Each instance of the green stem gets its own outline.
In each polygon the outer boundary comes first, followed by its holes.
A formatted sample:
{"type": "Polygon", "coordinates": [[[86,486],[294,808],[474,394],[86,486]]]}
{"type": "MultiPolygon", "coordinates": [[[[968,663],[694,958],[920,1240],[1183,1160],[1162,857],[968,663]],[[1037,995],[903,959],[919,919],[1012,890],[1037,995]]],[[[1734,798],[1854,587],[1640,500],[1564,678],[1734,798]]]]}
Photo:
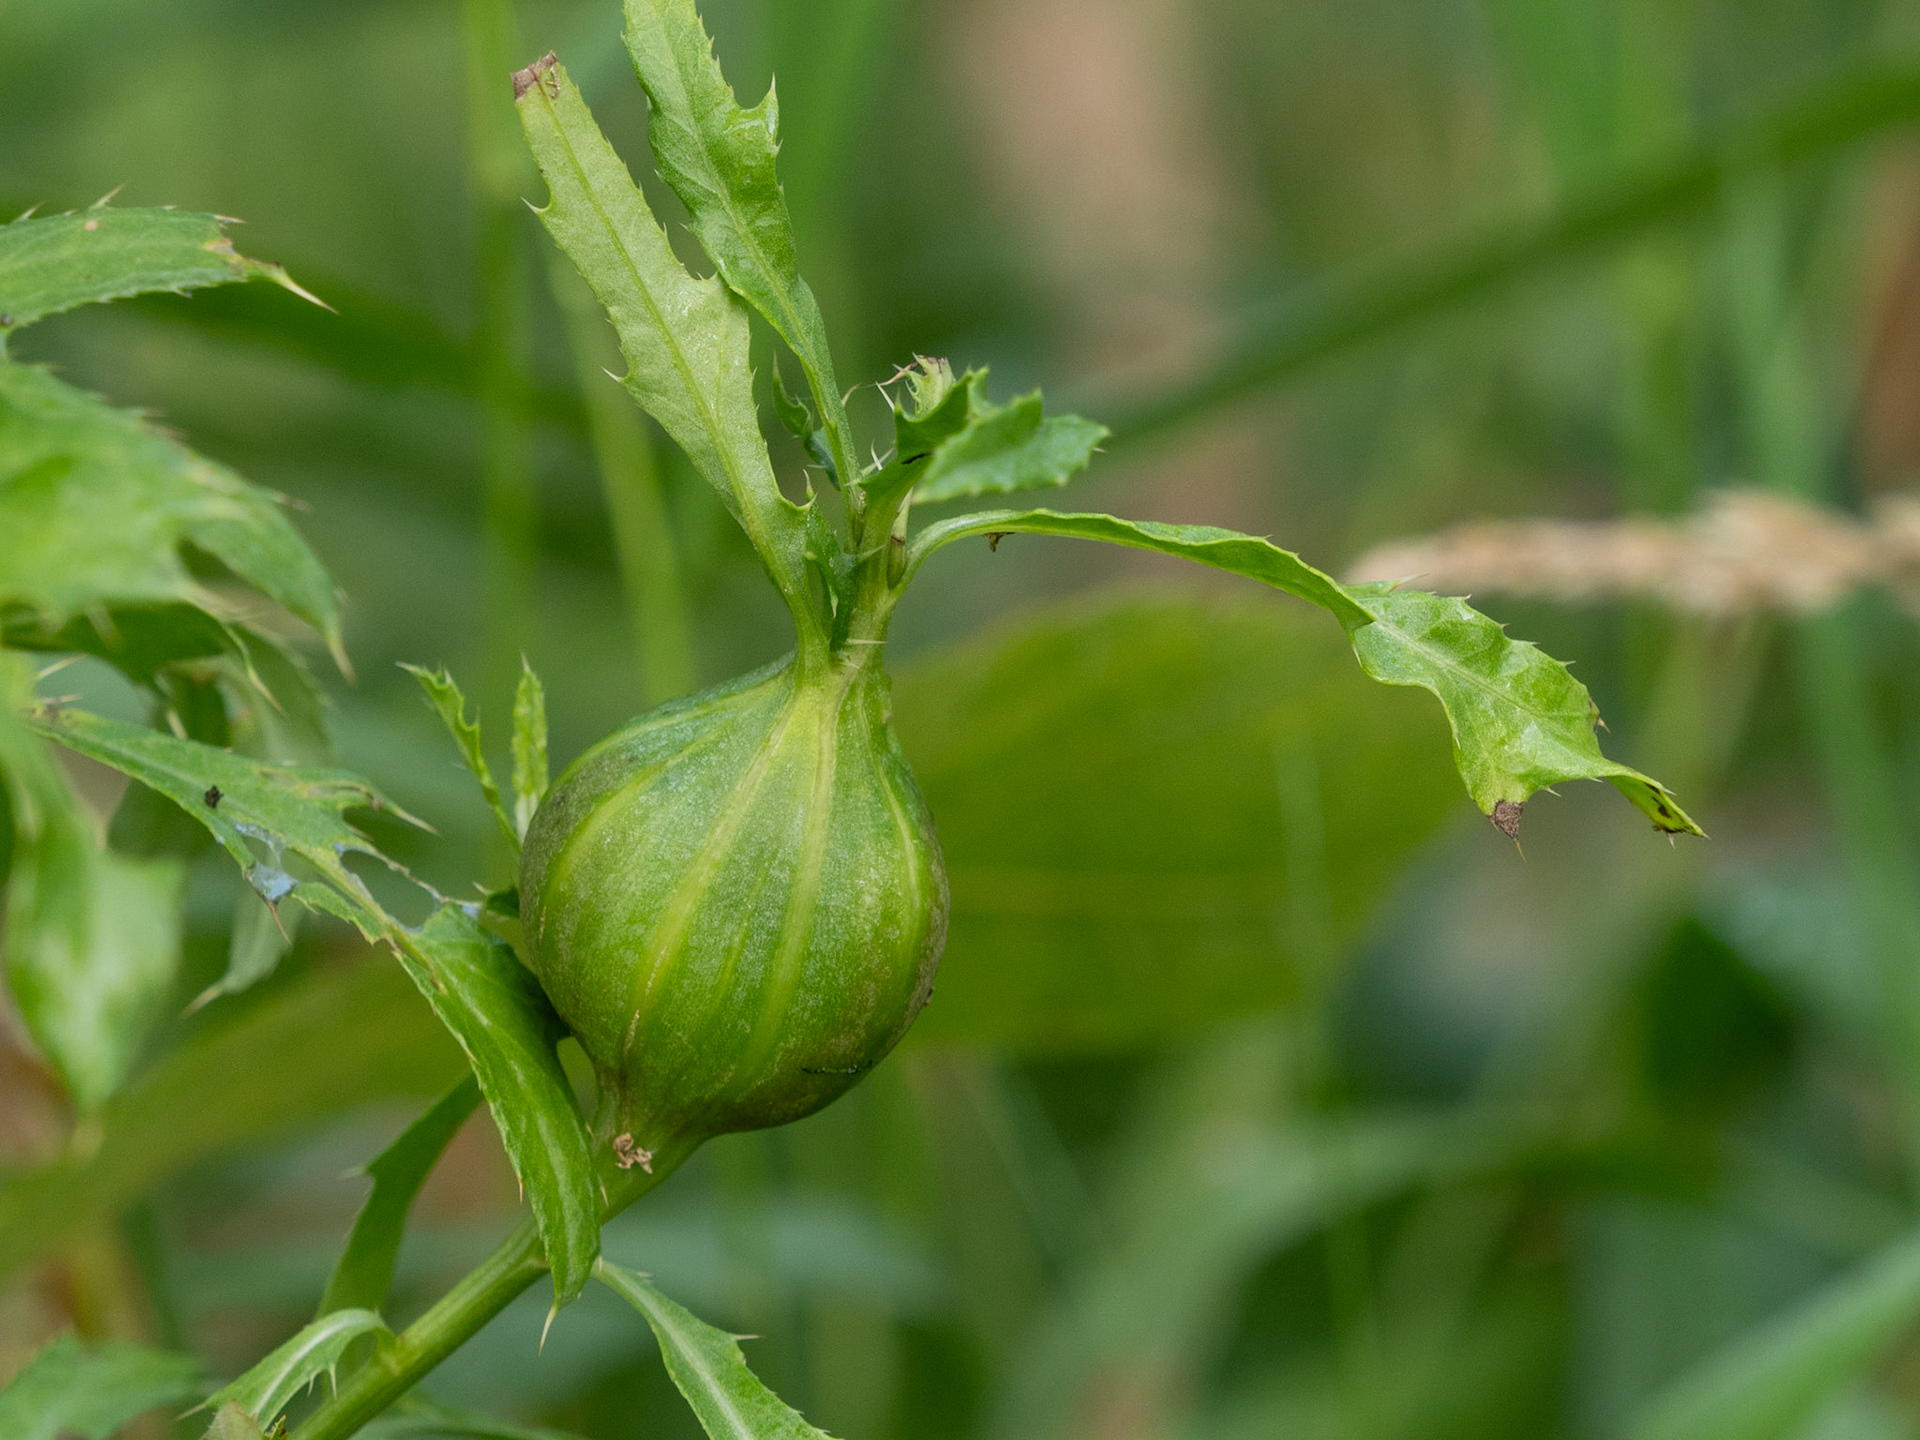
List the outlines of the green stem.
{"type": "MultiPolygon", "coordinates": [[[[325,1403],[293,1431],[288,1440],[346,1440],[393,1404],[549,1270],[535,1224],[529,1219],[516,1228],[486,1260],[472,1270],[391,1344],[382,1348],[325,1403]]],[[[679,1142],[656,1151],[652,1171],[617,1172],[607,1177],[609,1200],[603,1212],[603,1223],[659,1185],[697,1148],[697,1143],[679,1142]]]]}

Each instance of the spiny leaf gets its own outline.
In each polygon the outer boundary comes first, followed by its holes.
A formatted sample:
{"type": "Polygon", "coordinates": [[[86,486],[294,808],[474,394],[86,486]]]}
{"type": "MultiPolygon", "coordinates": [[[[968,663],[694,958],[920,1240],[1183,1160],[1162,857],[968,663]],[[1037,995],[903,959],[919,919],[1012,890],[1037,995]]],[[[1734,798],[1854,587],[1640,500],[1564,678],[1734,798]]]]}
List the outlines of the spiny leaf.
{"type": "Polygon", "coordinates": [[[262,1427],[269,1426],[293,1398],[325,1374],[330,1374],[347,1347],[362,1334],[390,1334],[380,1316],[368,1309],[339,1310],[311,1323],[233,1382],[212,1394],[199,1409],[218,1409],[232,1403],[262,1427]]]}
{"type": "Polygon", "coordinates": [[[1523,804],[1533,792],[1566,779],[1603,779],[1614,785],[1663,832],[1699,834],[1699,829],[1659,783],[1602,755],[1594,730],[1596,711],[1585,689],[1563,665],[1527,643],[1510,640],[1496,623],[1459,601],[1381,586],[1347,587],[1264,539],[1215,528],[1128,521],[1110,515],[1034,511],[984,511],[930,526],[909,549],[908,576],[934,550],[963,536],[1029,533],[1095,540],[1176,555],[1251,578],[1327,609],[1345,626],[1366,673],[1383,683],[1427,688],[1441,701],[1453,733],[1456,764],[1472,798],[1509,835],[1517,834],[1523,804]]]}
{"type": "Polygon", "coordinates": [[[1626,1430],[1632,1440],[1783,1440],[1796,1435],[1826,1400],[1857,1380],[1909,1330],[1920,1309],[1920,1236],[1895,1242],[1780,1315],[1760,1323],[1656,1394],[1626,1430]]]}
{"type": "Polygon", "coordinates": [[[515,76],[517,104],[529,143],[551,193],[540,219],[607,309],[629,365],[626,388],[680,446],[741,522],[791,608],[805,608],[803,516],[780,494],[758,421],[749,362],[750,331],[747,308],[716,278],[697,280],[686,271],[617,154],[602,134],[565,69],[550,56],[515,76]]]}
{"type": "MultiPolygon", "coordinates": [[[[352,808],[383,809],[411,820],[359,777],[338,769],[272,765],[200,743],[80,711],[49,708],[30,721],[41,734],[125,774],[168,797],[207,828],[234,859],[253,888],[270,906],[296,892],[296,880],[285,867],[289,851],[314,867],[351,921],[371,939],[384,935],[393,923],[343,861],[350,852],[386,860],[368,839],[344,820],[343,812],[352,808]],[[255,844],[267,851],[264,859],[255,853],[255,844]]],[[[319,886],[299,886],[302,901],[315,903],[307,892],[319,886]]],[[[319,906],[343,914],[327,901],[319,906]]]]}
{"type": "Polygon", "coordinates": [[[642,1276],[603,1261],[595,1269],[596,1276],[640,1311],[654,1332],[671,1378],[696,1414],[710,1440],[827,1440],[822,1433],[776,1396],[749,1370],[734,1338],[700,1320],[661,1293],[642,1276]]]}
{"type": "Polygon", "coordinates": [[[0,1393],[0,1434],[11,1440],[56,1440],[77,1435],[89,1440],[107,1440],[130,1422],[158,1408],[174,1406],[203,1394],[202,1367],[196,1359],[122,1341],[85,1342],[64,1334],[44,1346],[0,1393]]]}
{"type": "Polygon", "coordinates": [[[464,763],[479,785],[491,813],[517,852],[521,831],[507,811],[485,756],[478,721],[467,719],[465,696],[446,670],[429,671],[422,667],[403,663],[400,667],[414,675],[458,746],[464,763]]]}
{"type": "Polygon", "coordinates": [[[532,974],[464,908],[446,904],[398,946],[402,962],[469,1057],[508,1154],[531,1203],[552,1270],[557,1304],[569,1303],[584,1287],[599,1249],[600,1201],[588,1134],[554,1046],[564,1029],[532,974]]]}
{"type": "Polygon", "coordinates": [[[360,1308],[377,1310],[385,1304],[411,1204],[439,1158],[480,1101],[480,1088],[472,1075],[466,1075],[364,1168],[374,1185],[355,1220],[345,1248],[328,1281],[318,1312],[323,1316],[336,1310],[360,1308]]]}
{"type": "Polygon", "coordinates": [[[548,752],[548,731],[544,689],[537,675],[523,656],[522,672],[515,696],[513,750],[515,802],[514,817],[517,837],[524,836],[534,814],[547,791],[551,779],[548,752]]]}
{"type": "Polygon", "coordinates": [[[183,293],[201,287],[265,278],[311,301],[315,298],[293,282],[282,267],[238,255],[224,229],[231,221],[215,215],[156,208],[113,209],[105,200],[83,211],[38,218],[23,218],[0,227],[0,355],[8,332],[46,316],[86,304],[155,291],[183,293]]]}
{"type": "Polygon", "coordinates": [[[799,272],[791,220],[777,175],[778,107],[774,89],[751,111],[739,106],[719,67],[694,0],[626,0],[626,45],[650,104],[649,139],[659,172],[687,208],[689,226],[728,285],[757,309],[802,363],[838,474],[853,475],[850,434],[817,300],[799,272]]]}
{"type": "Polygon", "coordinates": [[[0,514],[5,516],[6,543],[0,546],[0,606],[21,605],[46,627],[114,605],[184,603],[223,617],[231,608],[193,578],[182,559],[182,546],[193,545],[324,634],[344,668],[337,597],[327,573],[286,518],[277,498],[165,436],[135,414],[114,409],[32,365],[0,364],[0,514]]]}
{"type": "Polygon", "coordinates": [[[1096,448],[1109,435],[1105,427],[1077,416],[1045,417],[1043,400],[1038,391],[997,407],[985,396],[986,369],[970,370],[956,380],[945,361],[922,360],[911,376],[910,402],[895,409],[896,452],[894,460],[867,484],[885,489],[889,471],[900,476],[891,483],[912,485],[915,501],[931,502],[1062,485],[1089,463],[1096,448]]]}

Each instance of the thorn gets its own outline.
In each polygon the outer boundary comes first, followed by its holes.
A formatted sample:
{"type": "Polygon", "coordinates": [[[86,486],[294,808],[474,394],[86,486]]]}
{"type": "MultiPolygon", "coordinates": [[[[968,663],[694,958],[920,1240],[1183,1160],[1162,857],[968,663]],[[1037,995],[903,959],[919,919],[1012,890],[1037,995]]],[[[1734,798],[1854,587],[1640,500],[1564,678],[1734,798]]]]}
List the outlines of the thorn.
{"type": "Polygon", "coordinates": [[[277,265],[265,266],[265,272],[272,281],[299,297],[333,314],[340,313],[329,304],[293,280],[283,267],[277,265]]]}
{"type": "Polygon", "coordinates": [[[124,183],[115,187],[88,208],[95,209],[103,209],[108,207],[113,199],[117,197],[125,187],[124,183]]]}
{"type": "Polygon", "coordinates": [[[543,1353],[545,1344],[553,1322],[559,1310],[557,1301],[550,1309],[543,1328],[537,1353],[543,1353]]]}

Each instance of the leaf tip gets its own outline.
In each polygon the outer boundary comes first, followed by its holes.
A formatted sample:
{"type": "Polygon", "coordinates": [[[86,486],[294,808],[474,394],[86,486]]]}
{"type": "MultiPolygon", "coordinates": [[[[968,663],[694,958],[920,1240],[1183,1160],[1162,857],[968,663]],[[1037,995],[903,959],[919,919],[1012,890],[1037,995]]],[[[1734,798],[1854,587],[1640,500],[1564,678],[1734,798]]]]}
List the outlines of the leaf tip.
{"type": "Polygon", "coordinates": [[[559,92],[558,80],[550,74],[558,64],[556,52],[550,51],[532,64],[512,73],[514,100],[518,102],[537,86],[551,99],[557,99],[559,92]]]}

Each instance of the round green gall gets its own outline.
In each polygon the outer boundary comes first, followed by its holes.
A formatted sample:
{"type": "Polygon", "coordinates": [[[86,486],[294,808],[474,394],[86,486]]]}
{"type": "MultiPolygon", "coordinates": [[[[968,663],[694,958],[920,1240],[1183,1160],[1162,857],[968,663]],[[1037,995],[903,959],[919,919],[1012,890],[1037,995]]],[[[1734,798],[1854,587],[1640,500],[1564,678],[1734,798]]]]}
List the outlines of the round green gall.
{"type": "Polygon", "coordinates": [[[823,678],[803,679],[790,661],[646,714],[586,753],[559,778],[526,835],[519,885],[529,961],[560,1015],[570,1025],[618,1108],[609,1135],[622,1165],[642,1163],[662,1145],[794,1121],[836,1099],[892,1049],[930,995],[947,925],[947,882],[932,823],[889,723],[887,682],[879,666],[833,666],[823,678]]]}

